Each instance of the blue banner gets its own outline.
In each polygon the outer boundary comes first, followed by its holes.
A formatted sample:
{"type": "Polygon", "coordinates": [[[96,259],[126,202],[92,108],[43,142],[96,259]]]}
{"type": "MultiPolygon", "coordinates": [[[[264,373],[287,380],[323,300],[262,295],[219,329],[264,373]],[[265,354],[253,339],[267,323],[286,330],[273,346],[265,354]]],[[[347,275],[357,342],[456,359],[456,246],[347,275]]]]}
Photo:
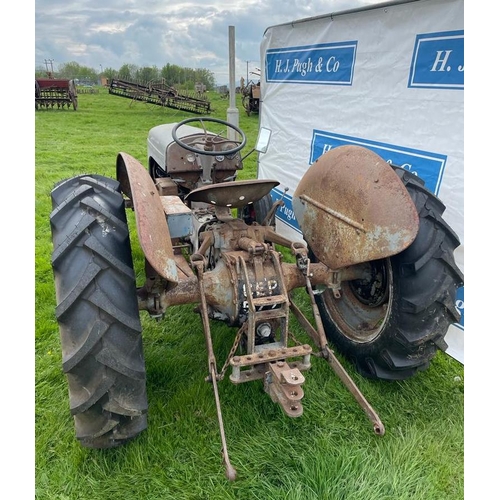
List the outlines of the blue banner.
{"type": "Polygon", "coordinates": [[[456,302],[456,307],[459,312],[460,312],[461,316],[460,322],[459,323],[455,323],[455,325],[463,330],[464,328],[464,287],[460,287],[457,291],[456,302]]]}
{"type": "Polygon", "coordinates": [[[365,147],[375,152],[390,164],[401,167],[420,177],[425,181],[426,187],[436,195],[438,195],[447,159],[445,155],[378,142],[318,130],[314,130],[311,143],[310,164],[317,160],[324,153],[329,150],[342,145],[352,144],[365,147]]]}
{"type": "Polygon", "coordinates": [[[413,88],[458,89],[464,89],[464,30],[447,32],[426,34],[421,34],[416,36],[409,78],[408,87],[413,88]]]}
{"type": "Polygon", "coordinates": [[[294,229],[299,232],[301,232],[297,219],[296,219],[292,204],[292,197],[288,195],[284,194],[282,190],[274,188],[270,194],[274,203],[275,201],[283,199],[284,205],[279,207],[276,212],[276,218],[277,218],[290,227],[294,229]]]}
{"type": "Polygon", "coordinates": [[[266,51],[266,82],[301,83],[305,83],[352,86],[357,45],[356,41],[334,43],[272,49],[266,51]]]}

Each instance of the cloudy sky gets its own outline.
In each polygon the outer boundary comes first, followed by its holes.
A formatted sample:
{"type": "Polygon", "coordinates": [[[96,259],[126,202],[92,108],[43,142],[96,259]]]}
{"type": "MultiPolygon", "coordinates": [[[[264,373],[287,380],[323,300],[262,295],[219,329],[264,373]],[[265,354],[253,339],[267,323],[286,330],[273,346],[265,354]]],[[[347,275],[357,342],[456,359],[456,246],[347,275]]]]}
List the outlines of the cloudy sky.
{"type": "Polygon", "coordinates": [[[383,3],[375,0],[136,0],[35,0],[35,67],[46,67],[45,61],[52,61],[53,69],[57,72],[58,65],[70,62],[93,68],[98,72],[110,67],[117,70],[124,64],[134,64],[138,66],[156,66],[160,69],[168,63],[183,67],[208,69],[214,73],[216,82],[220,84],[228,83],[229,26],[235,26],[236,78],[246,77],[247,67],[250,73],[260,66],[260,43],[267,27],[309,17],[327,14],[370,4],[383,3]]]}

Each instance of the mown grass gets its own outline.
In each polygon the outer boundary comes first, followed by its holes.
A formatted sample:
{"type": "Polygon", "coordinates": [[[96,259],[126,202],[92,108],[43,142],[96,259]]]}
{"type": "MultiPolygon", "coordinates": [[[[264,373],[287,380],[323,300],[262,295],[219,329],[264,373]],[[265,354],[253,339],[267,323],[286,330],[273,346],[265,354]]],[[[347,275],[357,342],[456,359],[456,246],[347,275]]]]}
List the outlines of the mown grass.
{"type": "MultiPolygon", "coordinates": [[[[49,219],[51,209],[50,192],[56,182],[80,173],[97,173],[114,177],[117,152],[127,152],[146,165],[146,139],[150,127],[196,115],[135,102],[102,92],[79,96],[79,110],[41,110],[35,112],[35,320],[35,420],[36,498],[67,500],[86,499],[183,499],[384,500],[447,500],[464,498],[464,366],[440,352],[428,370],[407,381],[388,383],[364,380],[344,361],[346,368],[386,425],[386,435],[378,437],[356,402],[325,362],[314,357],[312,369],[306,373],[304,415],[298,419],[287,418],[265,392],[260,381],[235,387],[226,376],[219,387],[230,457],[239,477],[233,484],[226,480],[221,462],[221,447],[212,387],[204,381],[207,371],[205,344],[200,319],[191,305],[173,307],[161,323],[142,313],[149,405],[149,428],[125,447],[109,450],[83,449],[76,440],[68,402],[67,384],[62,370],[58,328],[55,316],[55,294],[50,259],[52,248],[49,219]]],[[[220,369],[232,344],[235,331],[220,322],[212,324],[212,335],[220,369]]],[[[258,115],[247,116],[237,99],[241,127],[249,137],[244,153],[250,151],[257,137],[258,115]]],[[[215,117],[225,118],[229,102],[214,94],[210,94],[215,117]]],[[[142,278],[142,257],[135,237],[134,225],[130,223],[138,283],[142,278]]],[[[256,156],[249,157],[239,178],[256,178],[256,156]]],[[[303,333],[292,318],[292,330],[300,337],[303,333]]],[[[298,292],[297,301],[307,307],[304,295],[298,292]]]]}

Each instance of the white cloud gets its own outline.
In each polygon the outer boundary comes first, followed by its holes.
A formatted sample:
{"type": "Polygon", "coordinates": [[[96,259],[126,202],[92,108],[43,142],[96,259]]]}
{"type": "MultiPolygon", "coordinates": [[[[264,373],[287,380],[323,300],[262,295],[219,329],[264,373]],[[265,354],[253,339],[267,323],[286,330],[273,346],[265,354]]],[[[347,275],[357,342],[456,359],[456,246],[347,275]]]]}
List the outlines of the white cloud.
{"type": "Polygon", "coordinates": [[[260,45],[263,34],[269,26],[380,2],[375,0],[295,0],[284,2],[280,0],[206,0],[179,0],[170,4],[156,0],[100,0],[81,0],[77,2],[56,0],[37,0],[35,4],[35,66],[44,66],[44,61],[50,59],[54,61],[54,70],[60,64],[73,62],[96,69],[109,67],[118,69],[125,64],[162,67],[168,63],[191,68],[206,68],[213,72],[218,83],[227,83],[229,71],[228,66],[228,26],[235,26],[236,48],[236,76],[246,75],[247,60],[252,68],[260,66],[260,45]]]}

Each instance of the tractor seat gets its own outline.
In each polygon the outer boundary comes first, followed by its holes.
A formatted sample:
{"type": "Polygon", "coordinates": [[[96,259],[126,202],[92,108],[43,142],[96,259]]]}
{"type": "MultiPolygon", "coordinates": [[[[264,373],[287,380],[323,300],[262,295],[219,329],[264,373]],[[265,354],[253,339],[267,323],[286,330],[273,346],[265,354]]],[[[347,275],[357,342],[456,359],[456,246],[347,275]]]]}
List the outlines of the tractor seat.
{"type": "Polygon", "coordinates": [[[279,181],[266,179],[264,180],[248,180],[227,182],[208,185],[194,190],[185,196],[185,202],[202,202],[216,206],[235,208],[241,208],[262,198],[269,193],[272,189],[280,184],[279,181]]]}

